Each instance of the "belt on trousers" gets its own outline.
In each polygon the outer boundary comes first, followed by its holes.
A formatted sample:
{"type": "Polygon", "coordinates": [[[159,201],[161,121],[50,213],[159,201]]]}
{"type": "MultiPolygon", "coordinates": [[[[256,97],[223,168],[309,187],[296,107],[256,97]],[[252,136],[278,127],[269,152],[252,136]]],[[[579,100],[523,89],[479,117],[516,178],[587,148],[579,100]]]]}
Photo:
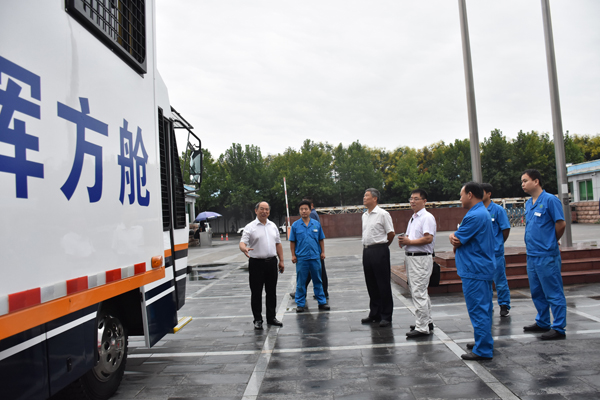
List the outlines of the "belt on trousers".
{"type": "Polygon", "coordinates": [[[363,245],[364,250],[365,249],[373,247],[384,246],[388,246],[388,245],[387,241],[386,243],[379,243],[367,245],[363,245]]]}
{"type": "Polygon", "coordinates": [[[261,261],[265,262],[269,262],[273,260],[274,259],[276,258],[274,257],[270,257],[266,258],[250,258],[253,260],[261,261]]]}
{"type": "Polygon", "coordinates": [[[421,252],[406,252],[405,254],[408,256],[427,256],[432,254],[433,253],[421,252]]]}

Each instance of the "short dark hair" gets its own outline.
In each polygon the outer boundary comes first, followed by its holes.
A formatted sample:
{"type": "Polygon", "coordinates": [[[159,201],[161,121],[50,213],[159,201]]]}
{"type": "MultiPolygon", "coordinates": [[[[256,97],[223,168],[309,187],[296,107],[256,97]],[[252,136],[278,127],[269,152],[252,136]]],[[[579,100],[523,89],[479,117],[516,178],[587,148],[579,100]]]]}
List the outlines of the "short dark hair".
{"type": "Polygon", "coordinates": [[[536,169],[526,169],[521,175],[527,174],[531,179],[532,180],[536,180],[536,178],[539,182],[539,185],[542,186],[542,177],[540,172],[536,169]]]}
{"type": "Polygon", "coordinates": [[[258,202],[257,202],[255,206],[255,210],[258,210],[259,209],[259,205],[264,202],[267,203],[267,204],[269,208],[270,211],[270,206],[268,202],[264,201],[260,201],[258,202]]]}
{"type": "Polygon", "coordinates": [[[423,199],[427,200],[427,192],[423,189],[418,188],[418,189],[413,190],[411,193],[411,195],[416,193],[417,194],[423,199]]]}
{"type": "Polygon", "coordinates": [[[489,193],[493,193],[493,186],[489,183],[482,183],[481,186],[484,192],[489,193]]]}
{"type": "Polygon", "coordinates": [[[307,205],[310,210],[311,208],[311,203],[307,200],[303,200],[299,203],[298,204],[297,208],[299,209],[302,205],[307,205]]]}
{"type": "Polygon", "coordinates": [[[479,199],[483,199],[483,190],[481,184],[478,183],[473,181],[472,181],[465,183],[463,187],[464,187],[465,194],[472,193],[475,198],[479,199]]]}
{"type": "Polygon", "coordinates": [[[311,203],[312,205],[313,203],[313,198],[311,197],[305,197],[301,200],[306,201],[307,201],[311,203]]]}
{"type": "Polygon", "coordinates": [[[379,203],[380,196],[380,192],[377,189],[373,188],[369,188],[365,190],[365,194],[366,192],[370,192],[372,196],[376,198],[377,199],[377,203],[379,203]]]}

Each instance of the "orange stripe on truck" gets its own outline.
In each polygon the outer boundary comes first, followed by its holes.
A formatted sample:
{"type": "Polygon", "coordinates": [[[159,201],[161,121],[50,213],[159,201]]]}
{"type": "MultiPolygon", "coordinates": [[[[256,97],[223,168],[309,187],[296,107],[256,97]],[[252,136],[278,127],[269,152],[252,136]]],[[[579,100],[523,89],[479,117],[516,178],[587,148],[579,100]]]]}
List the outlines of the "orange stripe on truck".
{"type": "Polygon", "coordinates": [[[184,250],[188,248],[188,243],[182,243],[184,244],[179,244],[175,245],[175,251],[177,251],[184,250]]]}
{"type": "Polygon", "coordinates": [[[138,275],[79,292],[44,303],[39,304],[29,307],[30,302],[35,301],[39,302],[39,288],[9,295],[9,305],[12,297],[15,306],[21,306],[22,310],[0,316],[0,340],[4,339],[23,331],[27,330],[95,304],[163,278],[165,274],[165,268],[161,267],[138,275]],[[38,291],[37,300],[35,293],[27,293],[38,291]]]}

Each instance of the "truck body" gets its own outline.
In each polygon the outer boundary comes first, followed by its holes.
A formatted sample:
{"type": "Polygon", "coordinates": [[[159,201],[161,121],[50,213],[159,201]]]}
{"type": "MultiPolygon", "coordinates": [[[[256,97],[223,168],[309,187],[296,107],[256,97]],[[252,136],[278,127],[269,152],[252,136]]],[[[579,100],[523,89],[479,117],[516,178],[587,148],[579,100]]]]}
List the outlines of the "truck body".
{"type": "MultiPolygon", "coordinates": [[[[177,325],[177,311],[184,304],[187,263],[188,225],[185,210],[183,180],[175,134],[175,123],[166,88],[156,68],[154,1],[137,0],[27,0],[0,4],[0,247],[2,251],[0,289],[0,397],[4,399],[44,399],[59,393],[72,392],[75,398],[105,399],[115,392],[125,369],[128,335],[143,335],[147,346],[152,346],[177,325]]],[[[188,145],[196,159],[191,164],[199,169],[200,141],[189,131],[188,145]]]]}

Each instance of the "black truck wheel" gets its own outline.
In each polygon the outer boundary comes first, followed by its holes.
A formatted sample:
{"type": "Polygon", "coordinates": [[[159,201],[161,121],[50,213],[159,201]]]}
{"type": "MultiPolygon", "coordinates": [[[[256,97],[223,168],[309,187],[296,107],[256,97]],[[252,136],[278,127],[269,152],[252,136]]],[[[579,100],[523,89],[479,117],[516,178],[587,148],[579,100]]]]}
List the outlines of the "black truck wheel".
{"type": "Polygon", "coordinates": [[[128,346],[128,338],[126,330],[117,316],[109,311],[102,310],[97,319],[97,347],[97,358],[95,366],[80,378],[57,394],[53,399],[75,399],[98,400],[107,400],[115,393],[123,377],[126,365],[128,346]]]}

